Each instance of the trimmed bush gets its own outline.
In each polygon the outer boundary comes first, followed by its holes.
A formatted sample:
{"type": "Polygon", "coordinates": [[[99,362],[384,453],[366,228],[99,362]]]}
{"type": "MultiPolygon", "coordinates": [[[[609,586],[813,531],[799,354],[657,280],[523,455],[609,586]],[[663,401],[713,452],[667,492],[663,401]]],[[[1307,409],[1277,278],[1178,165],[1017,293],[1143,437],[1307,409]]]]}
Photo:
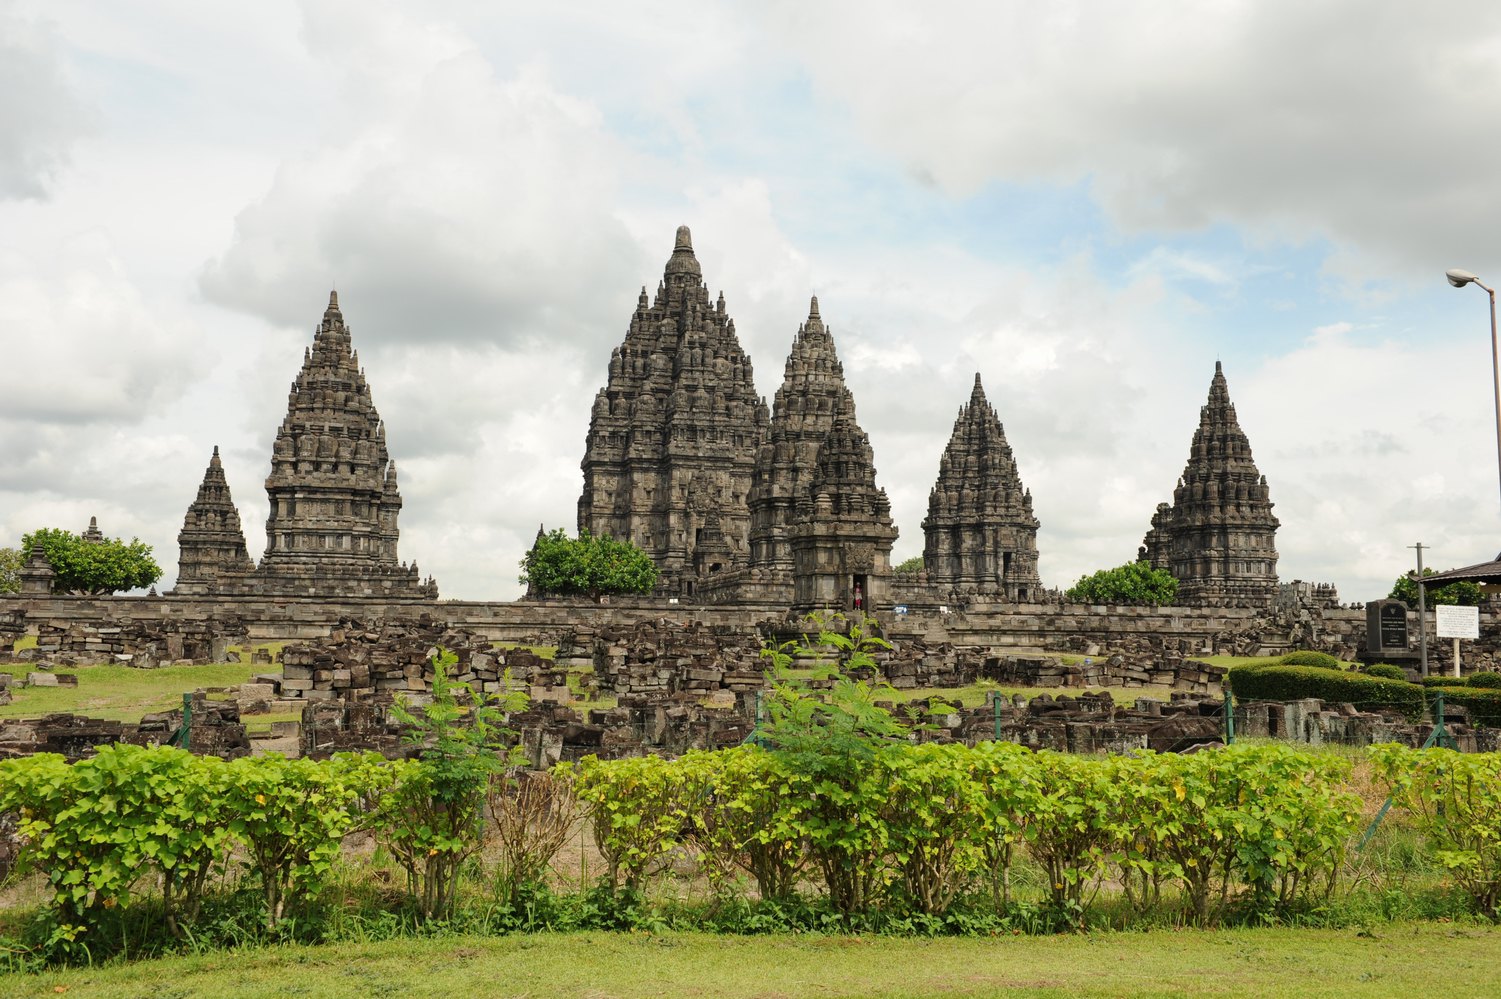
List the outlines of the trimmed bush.
{"type": "Polygon", "coordinates": [[[1280,661],[1280,665],[1311,667],[1343,671],[1344,668],[1340,660],[1329,654],[1306,650],[1299,650],[1284,656],[1280,661]]]}
{"type": "Polygon", "coordinates": [[[1450,676],[1432,675],[1418,680],[1424,688],[1468,687],[1468,679],[1450,676]]]}
{"type": "Polygon", "coordinates": [[[1386,663],[1375,663],[1364,666],[1363,671],[1366,675],[1407,682],[1406,672],[1401,667],[1386,663]]]}
{"type": "Polygon", "coordinates": [[[1328,702],[1347,702],[1365,710],[1385,708],[1395,709],[1412,718],[1420,716],[1424,709],[1424,689],[1418,685],[1406,682],[1309,666],[1280,666],[1240,667],[1232,670],[1228,678],[1236,698],[1279,701],[1315,698],[1328,702]]]}
{"type": "Polygon", "coordinates": [[[1473,688],[1494,689],[1501,689],[1501,673],[1486,671],[1474,673],[1470,676],[1466,685],[1473,688]]]}
{"type": "Polygon", "coordinates": [[[1441,691],[1448,703],[1466,708],[1472,723],[1492,727],[1501,727],[1501,690],[1493,690],[1462,686],[1430,688],[1427,692],[1430,696],[1441,691]]]}

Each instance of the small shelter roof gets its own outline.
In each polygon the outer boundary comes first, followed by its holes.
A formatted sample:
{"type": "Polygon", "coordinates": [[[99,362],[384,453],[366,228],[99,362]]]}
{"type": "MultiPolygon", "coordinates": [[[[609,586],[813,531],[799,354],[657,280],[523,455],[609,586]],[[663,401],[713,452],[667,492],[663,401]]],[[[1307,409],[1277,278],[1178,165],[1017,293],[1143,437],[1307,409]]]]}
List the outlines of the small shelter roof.
{"type": "Polygon", "coordinates": [[[1501,553],[1495,559],[1465,567],[1453,569],[1423,577],[1422,581],[1425,586],[1441,585],[1452,582],[1471,582],[1487,584],[1501,584],[1501,553]]]}

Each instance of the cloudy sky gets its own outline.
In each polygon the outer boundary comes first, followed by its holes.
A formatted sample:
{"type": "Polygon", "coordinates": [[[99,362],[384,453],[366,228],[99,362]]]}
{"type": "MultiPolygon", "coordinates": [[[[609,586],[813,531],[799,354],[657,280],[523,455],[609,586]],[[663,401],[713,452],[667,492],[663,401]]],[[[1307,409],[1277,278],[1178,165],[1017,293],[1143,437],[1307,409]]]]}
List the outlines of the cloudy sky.
{"type": "Polygon", "coordinates": [[[233,6],[182,0],[0,0],[0,355],[9,370],[0,394],[0,546],[39,526],[85,527],[153,544],[172,582],[183,515],[217,443],[255,555],[263,550],[270,448],[305,347],[335,284],[402,474],[401,548],[453,598],[513,598],[517,563],[539,524],[572,528],[588,412],[643,285],[655,288],[678,224],[690,224],[711,292],[722,291],[769,399],[811,293],[833,331],[901,533],[896,558],[921,553],[920,520],[953,419],[979,370],[1036,502],[1043,581],[1054,586],[1129,559],[1182,469],[1217,358],[1276,504],[1280,577],[1335,582],[1347,601],[1382,596],[1421,540],[1440,568],[1485,560],[1501,549],[1501,513],[1485,293],[1444,283],[1449,266],[1501,278],[1501,5],[1460,1],[1437,9],[1403,0],[1104,2],[495,3],[478,0],[271,0],[233,6]]]}

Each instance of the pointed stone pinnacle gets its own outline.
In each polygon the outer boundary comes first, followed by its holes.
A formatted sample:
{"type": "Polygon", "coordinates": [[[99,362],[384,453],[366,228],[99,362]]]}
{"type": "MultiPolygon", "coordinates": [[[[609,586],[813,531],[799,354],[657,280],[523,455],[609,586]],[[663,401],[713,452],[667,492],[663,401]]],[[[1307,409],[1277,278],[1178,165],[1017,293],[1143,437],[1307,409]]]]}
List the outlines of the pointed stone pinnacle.
{"type": "Polygon", "coordinates": [[[678,227],[676,231],[675,245],[674,252],[685,251],[690,254],[694,252],[691,239],[691,232],[688,226],[684,225],[678,227]]]}
{"type": "Polygon", "coordinates": [[[815,318],[819,317],[819,305],[817,296],[815,294],[811,299],[810,305],[809,318],[815,318]]]}

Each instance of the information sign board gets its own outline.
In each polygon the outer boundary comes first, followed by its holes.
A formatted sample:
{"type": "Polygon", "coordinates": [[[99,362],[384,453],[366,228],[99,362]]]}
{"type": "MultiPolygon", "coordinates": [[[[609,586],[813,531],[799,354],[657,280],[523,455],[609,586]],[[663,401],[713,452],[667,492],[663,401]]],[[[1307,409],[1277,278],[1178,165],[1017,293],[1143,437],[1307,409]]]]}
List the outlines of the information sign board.
{"type": "Polygon", "coordinates": [[[1466,606],[1439,605],[1434,608],[1436,616],[1438,638],[1470,639],[1479,639],[1479,608],[1466,606]]]}

